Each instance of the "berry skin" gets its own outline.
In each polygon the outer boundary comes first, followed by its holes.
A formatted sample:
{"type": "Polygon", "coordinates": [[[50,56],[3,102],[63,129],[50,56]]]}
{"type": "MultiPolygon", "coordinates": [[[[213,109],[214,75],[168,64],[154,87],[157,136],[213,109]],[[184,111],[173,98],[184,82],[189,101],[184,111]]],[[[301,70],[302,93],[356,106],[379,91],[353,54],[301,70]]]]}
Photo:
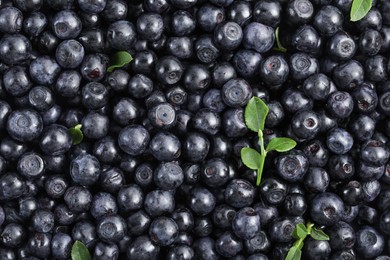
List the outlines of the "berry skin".
{"type": "Polygon", "coordinates": [[[370,165],[375,166],[382,166],[386,164],[390,156],[389,148],[383,143],[379,141],[373,140],[369,140],[364,143],[361,147],[360,152],[360,158],[365,162],[370,165]]]}
{"type": "Polygon", "coordinates": [[[101,167],[99,162],[96,157],[93,156],[88,154],[81,154],[72,160],[71,164],[70,173],[73,180],[75,182],[81,185],[91,185],[95,183],[99,178],[101,171],[101,167]]]}
{"type": "Polygon", "coordinates": [[[67,128],[62,125],[56,124],[52,124],[44,129],[39,142],[39,145],[41,149],[45,154],[55,156],[63,154],[71,148],[72,144],[72,140],[67,128]]]}
{"type": "Polygon", "coordinates": [[[315,138],[320,129],[320,122],[319,118],[315,112],[314,111],[306,110],[302,110],[298,112],[292,117],[291,122],[291,126],[292,130],[297,137],[305,139],[311,139],[315,138]]]}
{"type": "Polygon", "coordinates": [[[173,219],[167,217],[161,216],[154,220],[151,224],[149,230],[149,235],[152,241],[158,245],[162,246],[166,246],[170,245],[174,242],[178,235],[179,230],[177,225],[173,219]]]}
{"type": "Polygon", "coordinates": [[[108,243],[114,242],[118,242],[123,239],[125,235],[127,232],[127,227],[125,222],[123,218],[117,215],[108,215],[110,216],[105,216],[98,220],[97,227],[96,226],[97,233],[100,239],[105,242],[108,243]]]}
{"type": "Polygon", "coordinates": [[[329,41],[328,40],[327,52],[334,60],[339,61],[347,61],[351,59],[354,55],[357,49],[356,43],[355,42],[353,38],[347,33],[343,31],[339,31],[331,37],[329,41]]]}
{"type": "Polygon", "coordinates": [[[278,86],[282,84],[286,81],[289,74],[289,67],[287,62],[282,55],[274,55],[268,57],[263,60],[260,66],[260,75],[265,83],[270,86],[278,86]]]}
{"type": "Polygon", "coordinates": [[[240,239],[236,236],[230,231],[224,233],[217,239],[215,243],[216,251],[224,257],[233,257],[237,255],[243,248],[243,245],[240,239]]]}
{"type": "Polygon", "coordinates": [[[341,128],[335,128],[331,130],[328,133],[326,140],[327,145],[328,149],[334,153],[339,154],[346,154],[352,147],[354,143],[353,137],[352,137],[350,133],[341,128]]]}
{"type": "Polygon", "coordinates": [[[342,28],[342,26],[344,18],[340,10],[336,7],[329,5],[322,7],[317,13],[314,18],[313,24],[322,35],[327,36],[331,36],[333,35],[342,28]]]}
{"type": "Polygon", "coordinates": [[[131,125],[133,126],[128,126],[122,129],[118,137],[118,144],[121,149],[125,152],[130,155],[139,155],[143,153],[146,149],[149,143],[150,138],[149,133],[143,126],[139,125],[131,125]]]}
{"type": "Polygon", "coordinates": [[[255,189],[251,183],[245,180],[241,179],[235,179],[231,181],[230,181],[227,186],[224,193],[224,196],[226,203],[236,208],[240,208],[247,207],[251,205],[254,199],[255,195],[255,189]]]}
{"type": "Polygon", "coordinates": [[[163,22],[163,18],[159,14],[153,13],[145,13],[138,17],[137,22],[137,30],[138,34],[148,41],[155,41],[159,39],[160,39],[161,35],[162,35],[164,26],[163,22]]]}
{"type": "Polygon", "coordinates": [[[80,33],[82,29],[82,25],[81,21],[79,17],[74,11],[68,10],[64,10],[59,12],[54,15],[51,23],[54,34],[59,38],[63,40],[68,39],[76,38],[80,33]]]}
{"type": "Polygon", "coordinates": [[[196,187],[191,190],[189,195],[188,198],[188,204],[191,209],[199,216],[204,216],[210,213],[214,210],[216,203],[216,199],[214,195],[207,189],[205,188],[196,187]]]}
{"type": "Polygon", "coordinates": [[[72,238],[68,234],[62,233],[58,233],[54,235],[53,235],[51,243],[51,250],[53,257],[60,258],[69,258],[71,254],[71,249],[73,242],[72,238]]]}
{"type": "Polygon", "coordinates": [[[248,102],[252,95],[252,90],[249,84],[243,79],[231,79],[223,85],[221,92],[223,101],[227,106],[234,107],[242,107],[248,102]]]}
{"type": "Polygon", "coordinates": [[[271,49],[274,43],[275,39],[273,28],[257,22],[252,22],[244,27],[243,36],[243,43],[244,47],[248,49],[252,49],[260,53],[264,53],[271,49]]]}
{"type": "Polygon", "coordinates": [[[238,211],[233,219],[232,224],[232,228],[234,233],[240,238],[247,240],[253,238],[260,230],[260,217],[257,213],[253,208],[252,208],[247,207],[243,208],[238,211]]]}
{"type": "Polygon", "coordinates": [[[377,230],[372,227],[366,226],[362,226],[356,233],[356,239],[355,248],[357,249],[358,253],[362,254],[365,258],[372,258],[380,255],[382,252],[384,248],[384,240],[383,235],[380,234],[377,230]]]}
{"type": "Polygon", "coordinates": [[[158,259],[158,256],[160,251],[160,247],[156,245],[152,242],[148,236],[139,236],[133,241],[127,249],[127,256],[129,260],[152,259],[158,259]]]}
{"type": "Polygon", "coordinates": [[[84,49],[83,45],[79,42],[75,40],[66,40],[68,41],[64,41],[59,44],[56,50],[56,60],[61,67],[65,68],[70,69],[78,67],[81,63],[84,57],[84,49]]]}
{"type": "Polygon", "coordinates": [[[145,196],[144,204],[144,208],[145,210],[150,216],[155,217],[165,214],[173,213],[175,204],[174,198],[172,192],[168,191],[159,190],[155,190],[150,192],[145,196]]]}
{"type": "Polygon", "coordinates": [[[149,148],[152,154],[157,160],[162,161],[172,161],[176,159],[180,156],[181,152],[181,144],[178,138],[174,135],[170,133],[166,132],[159,132],[153,137],[149,143],[149,148]]]}
{"type": "Polygon", "coordinates": [[[327,192],[323,192],[325,193],[320,193],[314,197],[310,204],[311,204],[310,215],[313,220],[320,225],[330,226],[335,224],[341,219],[344,209],[344,204],[340,197],[333,193],[327,192]]]}
{"type": "Polygon", "coordinates": [[[37,138],[41,133],[43,129],[43,122],[41,117],[36,111],[29,109],[25,109],[21,110],[12,111],[8,118],[7,125],[7,130],[10,136],[14,139],[18,141],[25,142],[31,141],[37,138]]]}
{"type": "Polygon", "coordinates": [[[36,59],[30,63],[29,70],[31,78],[38,84],[45,85],[52,85],[56,80],[60,72],[60,67],[56,61],[56,60],[48,56],[41,56],[36,59]]]}
{"type": "Polygon", "coordinates": [[[164,190],[173,190],[177,188],[182,184],[184,180],[184,176],[183,172],[181,168],[177,163],[172,162],[168,162],[166,163],[161,163],[156,169],[154,175],[154,181],[156,185],[160,188],[164,190]]]}
{"type": "Polygon", "coordinates": [[[275,164],[276,164],[277,170],[280,176],[284,179],[291,182],[295,182],[303,179],[304,176],[308,169],[309,165],[308,161],[303,152],[296,150],[294,150],[286,154],[283,154],[277,157],[275,164]]]}
{"type": "Polygon", "coordinates": [[[30,57],[32,50],[32,46],[30,41],[24,36],[20,34],[13,34],[9,35],[4,35],[0,40],[0,60],[5,63],[11,65],[15,65],[28,60],[30,57]]]}

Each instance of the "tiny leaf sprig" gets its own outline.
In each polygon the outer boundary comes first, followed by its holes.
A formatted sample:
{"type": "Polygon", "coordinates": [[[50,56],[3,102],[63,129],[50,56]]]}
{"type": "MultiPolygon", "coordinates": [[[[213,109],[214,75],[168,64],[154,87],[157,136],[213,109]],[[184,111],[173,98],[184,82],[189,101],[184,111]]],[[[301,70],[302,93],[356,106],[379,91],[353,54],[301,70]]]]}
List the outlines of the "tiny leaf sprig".
{"type": "Polygon", "coordinates": [[[124,66],[130,63],[133,59],[132,55],[129,52],[125,51],[120,51],[115,53],[114,53],[110,60],[110,65],[107,69],[108,72],[112,72],[114,69],[123,67],[124,66]]]}
{"type": "Polygon", "coordinates": [[[77,240],[74,243],[71,250],[71,256],[72,260],[92,260],[90,253],[87,247],[81,242],[77,240]]]}
{"type": "Polygon", "coordinates": [[[360,20],[365,17],[372,7],[373,0],[353,0],[350,12],[350,20],[354,22],[360,20]]]}
{"type": "Polygon", "coordinates": [[[76,145],[82,142],[84,136],[81,129],[82,127],[82,125],[81,124],[77,124],[77,125],[73,127],[68,129],[68,131],[72,139],[72,144],[75,145],[76,145]]]}
{"type": "Polygon", "coordinates": [[[293,245],[289,250],[285,259],[286,260],[299,260],[301,259],[303,244],[304,246],[304,241],[305,239],[308,235],[312,237],[313,239],[322,241],[325,240],[329,240],[329,236],[322,231],[314,227],[314,224],[313,224],[309,222],[306,226],[302,223],[297,224],[292,234],[293,238],[297,239],[295,243],[293,245]]]}
{"type": "Polygon", "coordinates": [[[263,132],[265,124],[265,121],[269,111],[268,107],[263,100],[257,97],[252,97],[249,101],[245,109],[245,122],[247,127],[258,134],[259,140],[260,152],[256,151],[255,149],[246,147],[241,150],[241,157],[242,161],[248,168],[253,170],[257,170],[257,176],[256,185],[259,186],[261,181],[264,164],[267,153],[271,151],[284,152],[288,151],[292,149],[296,146],[296,142],[290,138],[280,137],[275,138],[271,139],[266,148],[264,144],[263,132]]]}

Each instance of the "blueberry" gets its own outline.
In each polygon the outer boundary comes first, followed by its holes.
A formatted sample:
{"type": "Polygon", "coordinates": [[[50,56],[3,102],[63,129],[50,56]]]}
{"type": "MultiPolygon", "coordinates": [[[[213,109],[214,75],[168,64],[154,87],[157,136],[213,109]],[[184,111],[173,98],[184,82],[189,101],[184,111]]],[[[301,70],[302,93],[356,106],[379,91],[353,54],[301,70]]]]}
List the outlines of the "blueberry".
{"type": "Polygon", "coordinates": [[[15,0],[14,4],[15,4],[17,8],[24,12],[36,11],[40,9],[43,3],[43,0],[35,0],[31,1],[21,0],[15,0]]]}
{"type": "Polygon", "coordinates": [[[225,23],[221,23],[215,28],[214,33],[214,41],[218,47],[225,51],[230,51],[235,49],[240,45],[243,38],[243,33],[242,29],[240,25],[234,22],[223,22],[225,23]]]}
{"type": "Polygon", "coordinates": [[[47,233],[53,230],[55,224],[54,221],[54,214],[50,211],[41,209],[37,209],[32,216],[32,226],[36,232],[47,233]]]}
{"type": "Polygon", "coordinates": [[[384,242],[383,235],[380,234],[375,228],[367,226],[362,226],[356,233],[356,241],[355,246],[356,250],[366,258],[372,258],[380,255],[382,252],[384,248],[384,242]]]}
{"type": "Polygon", "coordinates": [[[50,234],[46,233],[34,233],[29,236],[29,238],[27,242],[27,250],[31,255],[36,256],[39,258],[45,258],[49,257],[50,253],[50,249],[52,236],[50,234]]]}
{"type": "Polygon", "coordinates": [[[144,208],[147,213],[153,217],[156,217],[164,214],[171,213],[173,212],[175,204],[175,202],[173,194],[169,191],[157,190],[156,190],[149,192],[145,197],[144,204],[144,208]]]}
{"type": "Polygon", "coordinates": [[[0,241],[1,241],[3,245],[13,248],[21,246],[22,242],[26,239],[26,230],[20,225],[16,223],[11,223],[4,226],[0,235],[0,241]]]}
{"type": "Polygon", "coordinates": [[[197,217],[195,220],[194,226],[193,229],[194,235],[198,236],[199,237],[205,237],[210,236],[213,230],[213,223],[211,219],[207,216],[202,216],[204,217],[197,217]]]}
{"type": "Polygon", "coordinates": [[[377,54],[380,50],[382,45],[383,39],[379,31],[370,29],[366,29],[359,37],[359,50],[364,54],[369,56],[373,56],[377,54]]]}
{"type": "Polygon", "coordinates": [[[288,3],[287,8],[287,20],[294,24],[303,24],[309,22],[313,16],[314,12],[314,8],[312,3],[308,0],[293,0],[288,3]]]}
{"type": "Polygon", "coordinates": [[[165,103],[161,103],[154,106],[148,110],[148,118],[153,126],[157,128],[166,129],[172,128],[176,123],[176,112],[173,106],[168,103],[163,102],[165,103]]]}
{"type": "Polygon", "coordinates": [[[313,23],[314,25],[321,34],[325,36],[331,36],[333,35],[342,28],[342,25],[344,21],[344,19],[343,15],[340,10],[336,7],[330,5],[326,5],[321,8],[317,13],[314,18],[313,23]]]}
{"type": "Polygon", "coordinates": [[[73,69],[79,66],[81,63],[84,57],[84,49],[83,45],[79,42],[75,40],[71,39],[71,40],[62,41],[58,46],[56,50],[56,59],[58,63],[61,67],[69,69],[73,69]]]}
{"type": "Polygon", "coordinates": [[[82,131],[85,137],[92,139],[99,139],[104,137],[107,135],[109,126],[109,118],[105,115],[102,114],[98,112],[88,112],[82,119],[81,123],[82,127],[82,131]]]}
{"type": "Polygon", "coordinates": [[[202,35],[198,37],[195,43],[194,47],[196,55],[199,60],[204,63],[211,63],[217,60],[217,59],[220,55],[221,54],[219,48],[217,48],[217,47],[213,41],[212,37],[213,36],[205,34],[207,35],[202,35]]]}
{"type": "Polygon", "coordinates": [[[127,89],[130,95],[137,99],[144,98],[145,98],[150,95],[153,91],[153,81],[149,78],[146,76],[142,74],[136,74],[130,79],[129,80],[127,89]]]}
{"type": "Polygon", "coordinates": [[[84,58],[80,66],[80,71],[83,78],[89,81],[100,81],[105,76],[106,66],[107,68],[108,59],[105,55],[101,54],[89,54],[84,57],[84,58]]]}
{"type": "Polygon", "coordinates": [[[179,106],[185,104],[187,101],[188,94],[184,88],[180,86],[172,86],[167,90],[166,95],[168,101],[171,105],[175,106],[179,106]]]}
{"type": "Polygon", "coordinates": [[[289,68],[288,64],[284,58],[283,56],[277,55],[273,55],[269,56],[263,60],[260,66],[260,75],[265,83],[270,86],[278,86],[284,83],[287,79],[289,72],[289,68]]]}
{"type": "Polygon", "coordinates": [[[118,210],[117,204],[114,196],[108,193],[102,192],[100,192],[95,195],[92,200],[91,208],[91,212],[92,216],[96,219],[98,219],[105,216],[113,214],[116,214],[118,210]]]}
{"type": "Polygon", "coordinates": [[[178,235],[178,227],[174,220],[170,218],[161,216],[156,219],[151,223],[149,231],[149,235],[152,241],[158,245],[163,246],[171,245],[174,242],[178,235]]]}
{"type": "Polygon", "coordinates": [[[309,258],[314,259],[324,259],[328,258],[331,252],[331,248],[328,241],[322,241],[316,240],[312,238],[309,238],[305,243],[303,249],[303,251],[309,258]]]}
{"type": "Polygon", "coordinates": [[[256,2],[253,8],[253,20],[256,22],[262,23],[266,25],[270,26],[274,28],[280,23],[282,14],[282,4],[277,1],[268,0],[266,1],[256,2]]]}
{"type": "Polygon", "coordinates": [[[352,58],[357,50],[357,46],[354,40],[347,32],[343,31],[340,31],[336,33],[329,39],[327,47],[327,52],[331,57],[337,61],[346,61],[352,58]]]}
{"type": "Polygon", "coordinates": [[[194,258],[194,251],[191,247],[184,245],[179,245],[181,246],[176,246],[169,250],[169,251],[167,254],[167,259],[170,260],[178,259],[180,258],[184,260],[189,260],[194,258]]]}
{"type": "Polygon", "coordinates": [[[327,192],[323,192],[325,193],[320,193],[314,197],[310,204],[311,204],[310,214],[312,219],[318,224],[328,226],[336,224],[340,220],[344,210],[344,204],[340,197],[333,193],[327,192]]]}
{"type": "Polygon", "coordinates": [[[240,209],[235,215],[232,222],[232,227],[233,231],[238,237],[246,240],[251,239],[260,231],[260,217],[256,211],[253,208],[247,207],[240,209]]]}
{"type": "Polygon", "coordinates": [[[156,13],[148,13],[146,12],[139,16],[137,20],[137,31],[139,35],[148,41],[154,41],[159,40],[163,32],[164,26],[164,25],[162,16],[156,13]]]}
{"type": "Polygon", "coordinates": [[[7,34],[0,39],[0,60],[5,63],[10,65],[14,65],[26,61],[31,57],[32,47],[31,42],[24,36],[20,34],[15,34],[9,35],[7,34]]]}
{"type": "Polygon", "coordinates": [[[181,62],[176,58],[172,56],[167,56],[160,58],[157,62],[155,66],[155,71],[157,79],[162,83],[165,84],[171,85],[177,83],[181,78],[183,74],[183,67],[181,62]]]}
{"type": "Polygon", "coordinates": [[[246,207],[251,205],[254,199],[255,195],[255,189],[251,183],[245,180],[241,179],[234,179],[227,184],[224,194],[225,200],[228,204],[236,208],[241,208],[246,207]]]}
{"type": "Polygon", "coordinates": [[[367,59],[365,63],[365,74],[367,75],[368,79],[374,82],[378,82],[386,80],[388,77],[388,75],[386,71],[386,58],[380,55],[376,55],[367,59]]]}
{"type": "Polygon", "coordinates": [[[178,36],[187,36],[191,34],[194,30],[196,26],[196,23],[194,17],[188,12],[184,10],[177,10],[172,14],[171,21],[172,28],[171,28],[174,34],[178,36]]]}
{"type": "Polygon", "coordinates": [[[252,49],[260,53],[268,52],[272,47],[274,43],[275,37],[274,33],[273,28],[263,24],[255,22],[252,22],[244,27],[243,36],[243,43],[244,47],[248,49],[252,49]]]}
{"type": "Polygon", "coordinates": [[[124,219],[118,215],[107,215],[109,216],[104,216],[98,220],[97,227],[96,226],[97,233],[100,239],[105,242],[108,243],[115,242],[119,242],[125,235],[127,231],[127,227],[124,219]]]}
{"type": "Polygon", "coordinates": [[[276,219],[272,222],[271,223],[269,227],[269,234],[272,241],[285,243],[289,241],[291,241],[294,228],[295,224],[291,218],[284,217],[282,218],[278,218],[276,219]]]}
{"type": "Polygon", "coordinates": [[[29,68],[30,75],[32,79],[33,80],[37,83],[43,85],[52,85],[56,80],[61,70],[60,67],[56,61],[56,60],[48,56],[41,56],[31,62],[29,68]]]}
{"type": "Polygon", "coordinates": [[[183,183],[184,177],[183,172],[181,168],[177,163],[172,162],[169,162],[165,163],[161,163],[156,169],[154,175],[154,181],[156,185],[160,188],[164,190],[172,190],[177,188],[183,183]]]}
{"type": "Polygon", "coordinates": [[[308,110],[301,110],[297,112],[296,112],[292,118],[291,121],[291,128],[293,132],[297,137],[305,139],[311,139],[315,138],[318,133],[320,129],[320,120],[318,116],[314,111],[308,110]]]}
{"type": "Polygon", "coordinates": [[[101,52],[105,50],[106,46],[105,47],[104,37],[104,33],[102,30],[98,29],[88,29],[90,30],[85,30],[81,31],[80,36],[79,34],[78,40],[83,46],[86,52],[101,52]]]}
{"type": "Polygon", "coordinates": [[[60,258],[69,258],[71,254],[72,240],[71,236],[67,234],[63,233],[57,233],[52,237],[51,244],[51,250],[53,257],[60,258]]]}
{"type": "Polygon", "coordinates": [[[205,162],[202,169],[201,174],[201,176],[205,184],[210,187],[218,187],[224,185],[229,179],[229,168],[227,162],[222,159],[218,158],[214,158],[205,162]]]}
{"type": "Polygon", "coordinates": [[[62,10],[64,11],[60,11],[53,16],[51,23],[54,34],[59,38],[63,40],[75,38],[80,34],[82,27],[81,21],[79,17],[74,11],[68,10],[62,10]]]}
{"type": "Polygon", "coordinates": [[[22,110],[18,110],[11,112],[8,118],[7,125],[7,130],[11,137],[16,140],[24,142],[33,140],[37,138],[41,133],[43,129],[43,122],[41,117],[36,111],[29,109],[24,109],[22,110]]]}
{"type": "Polygon", "coordinates": [[[136,236],[144,234],[149,230],[149,227],[152,220],[150,216],[143,210],[139,210],[131,214],[126,220],[128,231],[131,235],[132,234],[136,236]]]}
{"type": "Polygon", "coordinates": [[[181,144],[178,138],[174,135],[170,133],[166,132],[159,132],[152,138],[149,144],[149,150],[150,148],[152,154],[157,160],[162,161],[171,161],[176,159],[180,156],[181,152],[181,144]]]}
{"type": "Polygon", "coordinates": [[[290,66],[290,72],[292,76],[293,79],[297,81],[302,81],[306,79],[312,75],[318,73],[319,71],[319,63],[317,59],[306,53],[302,52],[298,52],[290,56],[289,64],[290,66]]]}
{"type": "Polygon", "coordinates": [[[75,213],[80,213],[86,211],[90,208],[92,200],[92,196],[89,190],[81,186],[72,186],[67,189],[67,190],[64,195],[64,200],[66,204],[71,211],[75,213]]]}
{"type": "Polygon", "coordinates": [[[84,244],[88,249],[92,249],[92,248],[96,243],[98,240],[98,236],[96,232],[96,227],[94,223],[88,220],[81,220],[76,223],[73,227],[71,232],[73,240],[78,240],[84,244]]]}
{"type": "Polygon", "coordinates": [[[42,133],[40,138],[39,145],[41,149],[45,154],[49,155],[53,155],[55,156],[63,154],[71,148],[72,144],[72,140],[67,128],[61,125],[57,124],[52,124],[44,129],[43,133],[42,133]]]}
{"type": "Polygon", "coordinates": [[[243,249],[243,245],[240,239],[237,237],[231,232],[224,232],[216,241],[216,249],[218,253],[225,257],[233,257],[237,255],[243,249]]]}
{"type": "Polygon", "coordinates": [[[23,16],[22,12],[18,8],[12,7],[4,7],[0,9],[0,31],[5,34],[13,34],[21,32],[23,20],[23,16]]]}
{"type": "Polygon", "coordinates": [[[98,242],[95,247],[93,255],[94,259],[100,260],[107,259],[112,259],[114,260],[118,259],[119,255],[119,249],[117,245],[115,244],[109,244],[101,242],[98,242]]]}
{"type": "Polygon", "coordinates": [[[198,92],[208,88],[211,82],[211,76],[209,71],[206,66],[199,64],[196,64],[188,66],[183,76],[184,83],[184,87],[188,90],[192,92],[198,92]]]}
{"type": "Polygon", "coordinates": [[[316,30],[311,26],[309,25],[304,25],[302,26],[296,30],[292,38],[292,43],[293,47],[299,51],[301,51],[313,54],[317,54],[320,50],[322,46],[322,42],[320,37],[316,30]]]}
{"type": "Polygon", "coordinates": [[[198,9],[197,14],[197,22],[201,29],[207,32],[212,32],[218,24],[219,24],[225,20],[225,13],[224,8],[219,7],[206,3],[208,4],[204,4],[198,9]]]}
{"type": "Polygon", "coordinates": [[[252,8],[249,2],[245,1],[233,1],[233,2],[229,7],[227,14],[228,19],[237,23],[241,26],[244,26],[249,23],[252,17],[252,8]]]}
{"type": "Polygon", "coordinates": [[[329,229],[328,234],[330,238],[330,245],[333,251],[334,250],[341,250],[350,249],[354,246],[356,237],[355,238],[355,233],[353,229],[348,223],[344,222],[340,222],[333,226],[329,229]]]}
{"type": "Polygon", "coordinates": [[[308,161],[306,157],[302,151],[296,150],[291,151],[291,152],[278,156],[275,162],[279,175],[284,179],[291,182],[295,182],[303,179],[308,169],[309,165],[308,161]]]}
{"type": "Polygon", "coordinates": [[[213,135],[217,134],[219,132],[221,125],[221,120],[220,115],[216,112],[212,110],[207,108],[205,108],[198,110],[198,112],[192,117],[193,126],[194,128],[206,134],[213,135]]]}
{"type": "Polygon", "coordinates": [[[360,150],[360,158],[365,162],[370,165],[377,166],[381,166],[385,165],[389,158],[390,154],[388,147],[383,143],[379,141],[374,140],[370,140],[363,143],[360,150]]]}
{"type": "Polygon", "coordinates": [[[103,11],[105,9],[107,1],[105,0],[78,0],[78,5],[84,12],[93,13],[99,13],[103,11]]]}
{"type": "Polygon", "coordinates": [[[188,198],[188,204],[191,209],[199,216],[204,216],[210,213],[214,210],[216,203],[216,199],[215,197],[208,189],[200,187],[196,187],[191,190],[189,195],[188,198]]]}
{"type": "Polygon", "coordinates": [[[152,242],[148,236],[139,236],[131,243],[127,250],[127,256],[129,260],[141,260],[158,259],[159,253],[160,251],[160,247],[156,245],[152,242]]]}
{"type": "Polygon", "coordinates": [[[38,154],[33,152],[29,152],[31,153],[26,153],[22,155],[22,157],[18,160],[17,167],[18,173],[22,175],[27,178],[32,178],[39,177],[43,174],[45,170],[45,166],[43,158],[38,154]]]}
{"type": "Polygon", "coordinates": [[[200,238],[194,242],[193,246],[195,254],[195,258],[196,257],[200,259],[207,259],[214,260],[219,259],[215,246],[215,240],[214,240],[210,237],[202,237],[204,238],[200,238]]]}
{"type": "Polygon", "coordinates": [[[328,149],[334,153],[339,154],[346,154],[352,147],[354,143],[353,137],[352,137],[350,133],[341,128],[335,128],[331,130],[328,133],[326,140],[327,145],[328,149]]]}
{"type": "Polygon", "coordinates": [[[362,83],[364,78],[364,70],[362,65],[357,61],[353,60],[350,60],[346,62],[341,64],[340,64],[334,68],[332,75],[333,75],[333,81],[340,90],[348,90],[353,88],[362,83]]]}
{"type": "Polygon", "coordinates": [[[304,183],[305,189],[313,193],[318,193],[325,192],[328,187],[330,182],[330,178],[328,173],[322,168],[316,167],[310,167],[307,172],[305,176],[304,183]]]}
{"type": "Polygon", "coordinates": [[[99,162],[95,156],[88,154],[81,154],[71,161],[70,172],[73,181],[78,184],[83,185],[91,185],[95,183],[99,178],[101,171],[101,167],[99,162]]]}

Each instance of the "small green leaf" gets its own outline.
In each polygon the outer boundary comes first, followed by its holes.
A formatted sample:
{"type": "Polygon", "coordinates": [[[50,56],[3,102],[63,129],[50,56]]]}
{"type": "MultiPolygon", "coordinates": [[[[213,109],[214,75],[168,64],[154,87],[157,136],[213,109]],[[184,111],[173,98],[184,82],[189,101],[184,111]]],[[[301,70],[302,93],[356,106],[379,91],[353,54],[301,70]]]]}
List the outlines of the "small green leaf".
{"type": "Polygon", "coordinates": [[[79,241],[75,241],[75,242],[72,247],[71,254],[72,260],[91,260],[91,256],[88,249],[83,243],[79,241]]]}
{"type": "Polygon", "coordinates": [[[308,232],[306,226],[302,223],[298,223],[300,224],[297,224],[293,232],[293,237],[297,239],[304,239],[308,234],[308,232]]]}
{"type": "Polygon", "coordinates": [[[72,128],[69,128],[68,130],[70,135],[71,135],[73,145],[76,145],[80,143],[83,139],[83,134],[81,130],[82,125],[80,124],[77,125],[72,128]]]}
{"type": "Polygon", "coordinates": [[[288,50],[282,46],[279,36],[279,27],[277,27],[275,31],[275,35],[277,47],[273,48],[273,50],[282,52],[286,52],[288,50]]]}
{"type": "Polygon", "coordinates": [[[314,228],[313,228],[310,235],[313,239],[318,240],[329,240],[329,236],[326,234],[321,230],[314,228]]]}
{"type": "Polygon", "coordinates": [[[301,256],[301,254],[302,254],[300,249],[295,246],[292,246],[289,250],[287,255],[285,259],[286,260],[300,260],[301,256]]]}
{"type": "Polygon", "coordinates": [[[353,0],[350,13],[350,20],[354,22],[360,20],[365,17],[370,10],[372,6],[372,0],[353,0]]]}
{"type": "Polygon", "coordinates": [[[294,148],[297,144],[293,139],[282,137],[279,137],[271,139],[266,148],[267,151],[270,151],[275,150],[279,152],[285,152],[290,150],[294,148]]]}
{"type": "Polygon", "coordinates": [[[112,72],[114,69],[123,67],[124,66],[132,61],[133,59],[131,55],[131,54],[126,51],[121,51],[117,52],[112,56],[110,61],[110,65],[107,69],[108,72],[112,72]]]}
{"type": "Polygon", "coordinates": [[[254,149],[245,147],[241,149],[241,158],[244,164],[250,169],[255,170],[259,169],[260,165],[261,155],[255,150],[254,149]]]}
{"type": "Polygon", "coordinates": [[[257,97],[252,97],[249,101],[245,109],[245,122],[248,128],[251,130],[255,132],[259,132],[259,130],[264,130],[265,119],[266,119],[269,110],[268,106],[264,103],[264,101],[257,97]]]}

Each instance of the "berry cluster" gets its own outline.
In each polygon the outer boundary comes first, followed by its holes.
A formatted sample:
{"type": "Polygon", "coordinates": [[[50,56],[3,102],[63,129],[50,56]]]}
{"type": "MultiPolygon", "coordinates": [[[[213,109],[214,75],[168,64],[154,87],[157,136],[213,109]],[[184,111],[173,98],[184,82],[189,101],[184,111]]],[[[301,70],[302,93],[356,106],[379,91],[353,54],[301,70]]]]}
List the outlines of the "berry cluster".
{"type": "Polygon", "coordinates": [[[352,22],[350,13],[353,0],[150,0],[135,1],[114,0],[0,0],[0,260],[72,259],[72,245],[85,245],[95,260],[212,259],[285,259],[296,238],[293,233],[307,231],[298,235],[303,259],[390,259],[390,0],[369,0],[372,7],[362,19],[352,22]],[[295,149],[281,153],[270,150],[261,165],[263,174],[260,186],[256,185],[257,171],[246,167],[241,159],[242,148],[253,147],[259,152],[278,136],[292,138],[295,149]],[[253,96],[266,102],[268,114],[261,130],[261,146],[257,134],[248,129],[244,110],[253,96]],[[127,54],[123,60],[117,53],[127,54]],[[121,64],[113,64],[117,58],[121,64]]]}

